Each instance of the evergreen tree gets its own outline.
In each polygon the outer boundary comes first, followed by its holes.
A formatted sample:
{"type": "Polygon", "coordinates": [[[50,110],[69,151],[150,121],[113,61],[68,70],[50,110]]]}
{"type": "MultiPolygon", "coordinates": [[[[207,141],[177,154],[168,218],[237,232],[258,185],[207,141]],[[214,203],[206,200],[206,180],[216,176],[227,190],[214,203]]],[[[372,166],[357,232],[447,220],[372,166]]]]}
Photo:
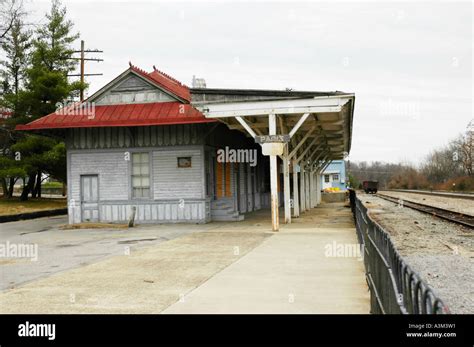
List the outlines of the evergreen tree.
{"type": "MultiPolygon", "coordinates": [[[[16,100],[8,97],[3,98],[4,104],[10,102],[10,108],[14,109],[16,114],[9,122],[12,127],[17,124],[23,124],[54,112],[58,103],[63,104],[79,95],[80,88],[85,88],[85,84],[68,81],[68,74],[74,70],[75,61],[71,59],[73,52],[72,45],[79,35],[73,32],[73,23],[66,18],[66,9],[59,0],[54,0],[49,13],[46,16],[47,22],[38,28],[31,43],[31,55],[25,53],[25,59],[26,65],[21,65],[17,72],[20,83],[15,84],[15,78],[3,79],[3,84],[9,94],[16,90],[16,100]]],[[[24,186],[21,196],[21,200],[26,200],[31,192],[32,197],[41,196],[41,182],[45,173],[65,182],[66,178],[66,157],[64,144],[58,139],[48,138],[41,136],[16,132],[16,137],[7,150],[3,152],[5,156],[0,162],[0,181],[10,178],[14,175],[28,177],[28,183],[24,186]]],[[[13,54],[7,57],[5,66],[17,67],[13,57],[24,57],[19,54],[13,54]]],[[[10,45],[18,50],[22,45],[10,45]]],[[[21,35],[22,40],[16,41],[26,44],[21,35]]]]}
{"type": "Polygon", "coordinates": [[[23,90],[25,83],[26,71],[30,62],[31,36],[32,32],[26,29],[22,17],[18,17],[13,21],[9,31],[5,35],[1,45],[5,57],[0,63],[1,68],[0,73],[3,88],[0,103],[0,107],[5,113],[10,114],[10,118],[4,119],[0,131],[0,152],[2,156],[0,160],[0,182],[5,197],[11,197],[13,192],[13,187],[19,177],[22,177],[25,173],[19,162],[15,161],[10,148],[19,138],[25,136],[14,131],[15,125],[21,123],[24,118],[26,110],[26,105],[22,102],[23,90]]]}
{"type": "Polygon", "coordinates": [[[37,30],[36,37],[33,42],[32,65],[28,71],[27,102],[29,105],[29,110],[32,120],[54,112],[58,103],[64,104],[68,100],[78,95],[81,88],[86,86],[78,82],[69,83],[67,75],[74,70],[75,61],[71,59],[73,53],[72,44],[79,37],[79,33],[73,34],[73,23],[66,19],[66,8],[62,6],[60,0],[53,0],[50,13],[46,14],[47,22],[37,30]]]}

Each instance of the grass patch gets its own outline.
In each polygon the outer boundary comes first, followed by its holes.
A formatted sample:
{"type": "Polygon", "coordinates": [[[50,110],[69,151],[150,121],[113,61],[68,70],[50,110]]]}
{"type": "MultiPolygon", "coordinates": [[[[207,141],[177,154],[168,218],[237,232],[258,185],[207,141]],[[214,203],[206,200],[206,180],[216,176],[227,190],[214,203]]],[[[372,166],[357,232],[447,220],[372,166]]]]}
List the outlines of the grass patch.
{"type": "Polygon", "coordinates": [[[47,210],[66,208],[67,207],[67,203],[66,199],[50,199],[44,198],[34,199],[30,199],[27,201],[21,201],[17,198],[12,199],[0,199],[0,215],[11,215],[23,213],[40,211],[47,210]]]}
{"type": "Polygon", "coordinates": [[[64,185],[60,182],[46,182],[41,185],[43,189],[44,188],[62,188],[63,186],[64,185]]]}

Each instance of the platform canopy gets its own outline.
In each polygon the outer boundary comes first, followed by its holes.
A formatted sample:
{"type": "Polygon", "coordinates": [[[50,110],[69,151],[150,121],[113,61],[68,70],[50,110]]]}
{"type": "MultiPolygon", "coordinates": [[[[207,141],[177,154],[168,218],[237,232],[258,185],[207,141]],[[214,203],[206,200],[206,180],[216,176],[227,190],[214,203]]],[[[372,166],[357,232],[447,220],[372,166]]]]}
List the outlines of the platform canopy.
{"type": "Polygon", "coordinates": [[[279,230],[278,173],[277,155],[283,162],[284,192],[285,223],[291,223],[291,208],[297,218],[300,212],[316,206],[321,185],[318,177],[332,160],[343,159],[350,150],[355,97],[354,94],[339,92],[316,92],[256,90],[191,89],[192,105],[200,110],[207,119],[218,119],[232,129],[240,130],[262,144],[262,152],[270,156],[270,175],[272,226],[273,231],[279,230]],[[293,186],[290,185],[290,169],[293,173],[293,186]]]}
{"type": "Polygon", "coordinates": [[[350,93],[336,92],[306,92],[259,90],[196,89],[192,89],[193,100],[192,104],[202,112],[206,118],[217,119],[226,124],[229,128],[243,131],[249,136],[254,137],[262,135],[269,135],[269,114],[275,115],[276,123],[276,134],[290,136],[289,148],[290,159],[297,159],[297,163],[304,159],[311,162],[315,160],[333,160],[342,159],[350,151],[355,95],[350,93]]]}

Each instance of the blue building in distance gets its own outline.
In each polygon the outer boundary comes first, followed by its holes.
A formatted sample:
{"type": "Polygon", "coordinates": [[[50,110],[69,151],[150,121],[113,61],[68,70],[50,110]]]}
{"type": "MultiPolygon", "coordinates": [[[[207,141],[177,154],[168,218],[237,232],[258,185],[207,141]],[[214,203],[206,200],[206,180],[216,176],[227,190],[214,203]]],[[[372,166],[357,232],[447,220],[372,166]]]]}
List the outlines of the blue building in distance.
{"type": "Polygon", "coordinates": [[[321,175],[322,189],[329,188],[337,187],[342,190],[346,190],[346,175],[345,164],[344,160],[333,160],[321,175]]]}

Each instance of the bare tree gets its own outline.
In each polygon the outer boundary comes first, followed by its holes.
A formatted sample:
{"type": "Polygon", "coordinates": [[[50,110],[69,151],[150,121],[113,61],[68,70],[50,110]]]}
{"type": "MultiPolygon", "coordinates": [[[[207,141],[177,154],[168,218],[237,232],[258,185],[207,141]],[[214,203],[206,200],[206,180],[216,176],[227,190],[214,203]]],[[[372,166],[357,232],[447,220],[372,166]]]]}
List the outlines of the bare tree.
{"type": "Polygon", "coordinates": [[[24,14],[23,7],[23,0],[0,0],[0,42],[1,44],[8,33],[12,28],[16,20],[20,18],[24,14]]]}
{"type": "Polygon", "coordinates": [[[473,173],[474,159],[474,119],[467,125],[467,130],[465,136],[461,139],[463,140],[460,145],[461,156],[461,160],[465,173],[469,176],[473,176],[474,172],[473,173]]]}

